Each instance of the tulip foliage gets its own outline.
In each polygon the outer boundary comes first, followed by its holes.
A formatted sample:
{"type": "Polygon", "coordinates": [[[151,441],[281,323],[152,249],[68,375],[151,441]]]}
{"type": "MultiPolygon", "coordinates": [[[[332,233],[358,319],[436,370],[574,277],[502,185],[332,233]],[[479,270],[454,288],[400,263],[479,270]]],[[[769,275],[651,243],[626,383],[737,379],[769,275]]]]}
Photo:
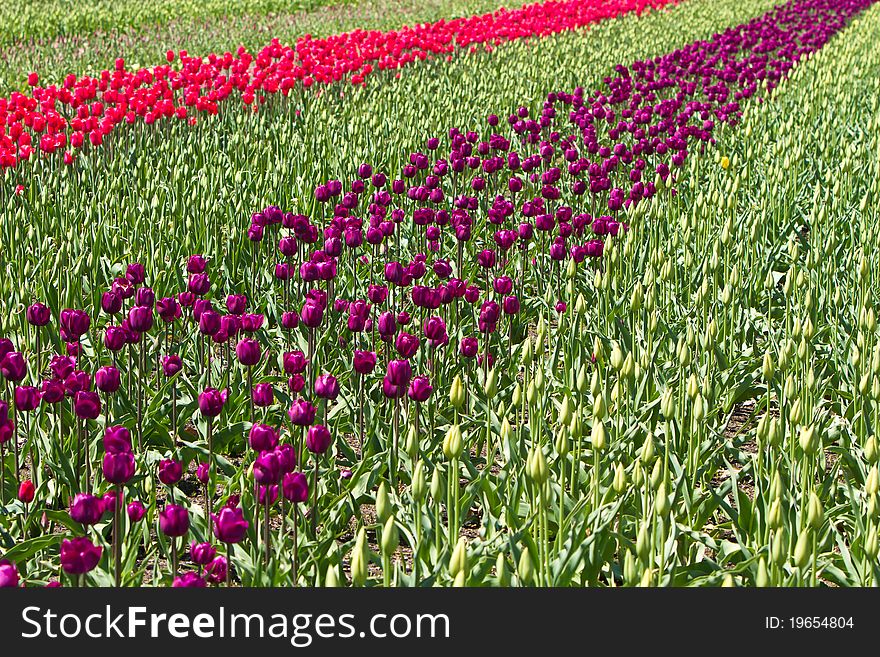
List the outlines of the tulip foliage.
{"type": "MultiPolygon", "coordinates": [[[[870,0],[691,0],[656,11],[663,3],[570,1],[523,7],[515,28],[504,12],[371,36],[359,33],[271,48],[238,72],[240,83],[200,122],[121,121],[69,166],[50,154],[8,164],[1,225],[6,275],[0,282],[0,514],[0,583],[9,585],[338,586],[713,586],[870,585],[878,582],[880,350],[876,313],[880,124],[879,8],[870,0]],[[338,55],[336,44],[347,52],[338,77],[317,62],[338,55]],[[352,43],[393,44],[394,56],[348,47],[352,43]],[[307,59],[302,75],[284,67],[289,51],[307,59]],[[490,46],[448,61],[441,56],[474,44],[490,46]]],[[[171,81],[191,74],[212,90],[249,55],[239,51],[235,64],[207,60],[154,69],[171,81]]]]}

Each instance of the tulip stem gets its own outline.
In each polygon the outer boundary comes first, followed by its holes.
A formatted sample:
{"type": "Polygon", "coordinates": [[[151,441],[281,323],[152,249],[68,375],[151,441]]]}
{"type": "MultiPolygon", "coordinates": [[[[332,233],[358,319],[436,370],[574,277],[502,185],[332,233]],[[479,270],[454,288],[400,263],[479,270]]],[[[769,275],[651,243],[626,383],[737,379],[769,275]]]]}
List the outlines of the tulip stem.
{"type": "Polygon", "coordinates": [[[212,500],[214,491],[213,482],[214,461],[213,442],[212,430],[213,418],[209,416],[208,420],[207,435],[207,440],[209,453],[208,468],[208,480],[205,486],[205,493],[207,514],[208,536],[211,537],[213,520],[212,511],[212,500]]]}
{"type": "Polygon", "coordinates": [[[226,586],[231,588],[231,577],[232,563],[233,543],[226,543],[227,551],[227,558],[226,581],[226,586]]]}
{"type": "Polygon", "coordinates": [[[247,381],[249,401],[250,419],[251,424],[253,424],[255,420],[254,413],[253,388],[252,367],[247,367],[247,381]]]}
{"type": "Polygon", "coordinates": [[[296,587],[298,580],[298,528],[299,516],[297,504],[293,502],[293,519],[292,540],[293,544],[292,549],[292,585],[296,587]]]}
{"type": "Polygon", "coordinates": [[[170,545],[171,549],[171,560],[172,580],[177,577],[178,567],[177,541],[177,537],[171,537],[170,545]]]}
{"type": "Polygon", "coordinates": [[[264,500],[264,545],[265,555],[264,553],[265,566],[268,568],[270,561],[270,541],[271,537],[269,520],[270,518],[270,487],[267,485],[264,500]]]}
{"type": "Polygon", "coordinates": [[[318,509],[318,503],[319,499],[318,490],[319,464],[319,455],[315,453],[315,462],[313,484],[313,497],[312,516],[311,520],[313,537],[317,538],[318,509]]]}
{"type": "Polygon", "coordinates": [[[121,507],[122,503],[120,498],[121,490],[121,486],[117,484],[115,487],[115,493],[116,497],[114,506],[113,523],[113,549],[115,569],[115,585],[117,588],[121,586],[121,548],[120,523],[121,507]]]}
{"type": "Polygon", "coordinates": [[[19,470],[20,466],[19,461],[18,434],[17,407],[14,403],[12,405],[13,409],[13,424],[12,439],[14,451],[15,484],[17,490],[20,486],[20,475],[19,470]]]}

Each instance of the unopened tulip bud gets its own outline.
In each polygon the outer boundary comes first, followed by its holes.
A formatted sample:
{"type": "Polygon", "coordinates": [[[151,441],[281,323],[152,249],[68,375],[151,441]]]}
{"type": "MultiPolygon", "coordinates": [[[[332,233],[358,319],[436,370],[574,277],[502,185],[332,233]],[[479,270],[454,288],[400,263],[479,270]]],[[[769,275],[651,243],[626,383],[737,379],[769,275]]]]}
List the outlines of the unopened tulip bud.
{"type": "Polygon", "coordinates": [[[650,481],[652,489],[656,491],[663,480],[664,469],[663,471],[663,461],[659,459],[656,460],[651,473],[650,481]]]}
{"type": "Polygon", "coordinates": [[[705,408],[705,403],[703,398],[701,394],[698,394],[694,401],[692,414],[695,423],[701,423],[705,417],[706,413],[705,408]]]}
{"type": "Polygon", "coordinates": [[[667,486],[664,480],[660,485],[659,489],[657,490],[655,502],[655,510],[660,517],[665,517],[669,512],[671,507],[667,490],[667,486]]]}
{"type": "Polygon", "coordinates": [[[762,374],[765,381],[769,383],[773,379],[775,372],[775,368],[771,354],[766,351],[763,357],[762,370],[762,374]]]}
{"type": "Polygon", "coordinates": [[[780,527],[775,531],[772,543],[770,556],[772,564],[773,563],[780,566],[784,564],[788,556],[788,543],[786,539],[784,527],[780,527]]]}
{"type": "Polygon", "coordinates": [[[800,424],[803,420],[803,412],[801,402],[799,398],[795,399],[789,410],[789,415],[788,413],[789,420],[792,425],[796,425],[800,424]]]}
{"type": "Polygon", "coordinates": [[[444,483],[439,469],[435,468],[433,471],[430,486],[430,494],[434,501],[441,501],[444,495],[444,483]]]}
{"type": "Polygon", "coordinates": [[[576,380],[576,387],[578,391],[583,394],[587,388],[587,380],[586,369],[585,365],[581,365],[581,366],[578,370],[576,380]]]}
{"type": "Polygon", "coordinates": [[[867,440],[864,449],[865,457],[869,463],[876,463],[878,459],[878,443],[875,435],[871,435],[867,440]]]}
{"type": "Polygon", "coordinates": [[[381,549],[385,555],[392,555],[397,549],[399,542],[399,532],[395,523],[394,517],[390,516],[386,520],[382,530],[381,543],[381,549]]]}
{"type": "Polygon", "coordinates": [[[732,588],[737,586],[733,577],[730,573],[726,573],[723,577],[721,587],[724,588],[732,588]]]}
{"type": "Polygon", "coordinates": [[[361,527],[358,532],[356,540],[351,555],[351,572],[352,584],[355,586],[364,586],[368,575],[369,553],[365,529],[361,527]]]}
{"type": "Polygon", "coordinates": [[[648,466],[653,461],[655,454],[655,449],[653,437],[653,433],[649,433],[646,437],[640,451],[640,460],[648,466]]]}
{"type": "Polygon", "coordinates": [[[483,389],[487,399],[493,399],[498,391],[498,379],[496,370],[493,368],[488,371],[483,389]]]}
{"type": "Polygon", "coordinates": [[[514,388],[512,398],[512,402],[515,407],[520,408],[522,404],[523,398],[522,392],[522,388],[519,382],[517,382],[514,388]]]}
{"type": "Polygon", "coordinates": [[[451,460],[456,459],[460,456],[463,450],[463,437],[459,425],[453,425],[447,432],[442,445],[443,452],[447,459],[451,460]]]}
{"type": "Polygon", "coordinates": [[[558,422],[562,425],[566,425],[570,424],[572,417],[572,405],[568,396],[564,396],[559,410],[558,422]]]}
{"type": "Polygon", "coordinates": [[[449,569],[450,575],[454,577],[461,572],[468,573],[468,563],[467,544],[464,537],[460,537],[451,554],[449,565],[449,569]]]}
{"type": "Polygon", "coordinates": [[[661,412],[665,419],[669,420],[673,418],[675,414],[676,406],[674,391],[670,388],[666,388],[661,399],[661,412]]]}
{"type": "Polygon", "coordinates": [[[775,499],[771,504],[767,519],[768,526],[772,529],[778,529],[782,524],[783,519],[782,504],[780,499],[775,499]]]}
{"type": "Polygon", "coordinates": [[[336,588],[342,585],[339,578],[338,569],[332,565],[328,567],[324,582],[324,586],[328,588],[336,588]]]}
{"type": "Polygon", "coordinates": [[[407,454],[411,459],[415,459],[418,455],[419,451],[419,440],[418,433],[414,425],[410,425],[405,443],[405,450],[407,454]]]}
{"type": "Polygon", "coordinates": [[[568,426],[562,425],[557,432],[555,442],[554,444],[555,450],[562,460],[567,456],[570,450],[568,436],[568,426]]]}
{"type": "Polygon", "coordinates": [[[644,472],[642,466],[642,462],[639,460],[634,463],[632,479],[635,488],[639,488],[643,485],[645,478],[644,472]]]}
{"type": "Polygon", "coordinates": [[[536,392],[540,393],[544,390],[545,382],[544,372],[542,368],[538,368],[535,374],[534,380],[533,382],[536,392]]]}
{"type": "Polygon", "coordinates": [[[569,425],[569,432],[572,439],[576,441],[580,440],[582,436],[582,426],[579,412],[575,412],[569,425]]]}
{"type": "Polygon", "coordinates": [[[869,527],[868,535],[865,541],[864,550],[869,559],[873,560],[877,558],[878,552],[878,548],[880,548],[880,541],[878,541],[878,533],[876,529],[872,527],[869,527]]]}
{"type": "Polygon", "coordinates": [[[622,463],[618,463],[615,469],[613,482],[613,486],[618,495],[621,494],[625,491],[627,482],[626,473],[622,463]]]}
{"type": "Polygon", "coordinates": [[[647,522],[643,522],[640,527],[637,533],[636,548],[636,554],[643,562],[647,562],[650,551],[650,537],[647,522]]]}
{"type": "MultiPolygon", "coordinates": [[[[815,453],[818,448],[819,441],[817,433],[813,425],[809,425],[801,428],[799,435],[799,444],[804,453],[809,455],[815,453]]],[[[795,402],[799,406],[799,400],[795,402]]]]}
{"type": "Polygon", "coordinates": [[[465,397],[465,390],[461,378],[457,375],[452,382],[449,395],[450,397],[450,401],[455,408],[460,411],[464,405],[465,397]]]}
{"type": "Polygon", "coordinates": [[[794,564],[799,568],[803,568],[809,564],[812,553],[811,546],[811,540],[812,536],[809,528],[804,528],[799,534],[794,553],[794,564]]]}
{"type": "Polygon", "coordinates": [[[878,473],[878,466],[875,464],[871,469],[866,477],[865,488],[866,494],[871,497],[876,496],[880,490],[880,473],[878,473]]]}
{"type": "Polygon", "coordinates": [[[376,497],[376,504],[375,504],[377,516],[380,522],[384,523],[392,516],[393,512],[392,504],[390,499],[386,482],[382,481],[379,486],[376,497]]]}
{"type": "Polygon", "coordinates": [[[624,357],[623,353],[618,343],[614,342],[610,356],[610,364],[614,369],[619,371],[623,365],[624,357]]]}
{"type": "Polygon", "coordinates": [[[758,570],[755,581],[756,587],[764,588],[770,586],[770,577],[766,561],[764,557],[761,557],[758,566],[758,570]]]}
{"type": "Polygon", "coordinates": [[[545,458],[543,452],[539,447],[534,447],[527,458],[527,473],[530,479],[539,487],[543,485],[547,480],[549,476],[549,469],[545,458]]]}
{"type": "Polygon", "coordinates": [[[508,588],[510,585],[510,573],[507,565],[507,561],[503,552],[500,551],[496,559],[495,570],[497,586],[503,588],[508,588]]]}
{"type": "Polygon", "coordinates": [[[607,411],[607,407],[603,393],[600,391],[598,395],[595,396],[593,403],[592,413],[594,418],[601,419],[605,417],[607,411]]]}
{"type": "Polygon", "coordinates": [[[517,567],[517,574],[522,585],[524,586],[528,586],[532,583],[534,565],[529,548],[525,547],[521,552],[517,567]]]}
{"type": "Polygon", "coordinates": [[[425,473],[425,467],[420,460],[415,467],[412,483],[412,495],[414,500],[420,502],[424,499],[427,492],[427,485],[425,473]]]}
{"type": "Polygon", "coordinates": [[[605,449],[607,443],[604,422],[600,419],[595,419],[593,425],[590,438],[593,448],[598,451],[601,451],[605,449]]]}

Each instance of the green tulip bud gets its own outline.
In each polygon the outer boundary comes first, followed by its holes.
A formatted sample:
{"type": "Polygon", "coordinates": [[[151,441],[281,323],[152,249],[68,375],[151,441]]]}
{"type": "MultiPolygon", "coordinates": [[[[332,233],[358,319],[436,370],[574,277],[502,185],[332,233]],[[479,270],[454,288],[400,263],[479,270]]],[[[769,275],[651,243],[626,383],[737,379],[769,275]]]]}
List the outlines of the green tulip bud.
{"type": "Polygon", "coordinates": [[[674,392],[671,388],[666,388],[661,399],[661,412],[664,418],[668,420],[672,419],[675,415],[676,407],[676,402],[674,392]]]}
{"type": "Polygon", "coordinates": [[[632,311],[637,313],[641,308],[643,302],[644,296],[643,288],[641,282],[637,281],[632,292],[630,300],[632,311]]]}
{"type": "Polygon", "coordinates": [[[799,534],[796,545],[794,555],[794,564],[799,568],[803,568],[809,564],[812,553],[811,546],[811,540],[812,536],[809,528],[804,528],[799,534]]]}
{"type": "Polygon", "coordinates": [[[517,567],[517,573],[520,581],[523,586],[529,586],[532,581],[533,575],[534,564],[528,547],[525,547],[521,552],[517,567]]]}
{"type": "Polygon", "coordinates": [[[640,451],[640,457],[641,461],[648,465],[653,461],[655,454],[655,448],[653,438],[653,433],[649,433],[646,437],[640,451]]]}
{"type": "Polygon", "coordinates": [[[518,381],[515,385],[512,397],[512,402],[514,406],[518,408],[521,407],[523,399],[522,388],[518,381]]]}
{"type": "Polygon", "coordinates": [[[410,425],[407,435],[407,438],[405,444],[405,450],[412,460],[418,456],[419,450],[419,441],[418,434],[414,425],[410,425]]]}
{"type": "Polygon", "coordinates": [[[642,467],[641,461],[637,460],[633,467],[633,474],[632,478],[634,487],[637,488],[641,487],[643,485],[645,477],[642,467]]]}
{"type": "Polygon", "coordinates": [[[458,424],[451,426],[447,432],[442,445],[442,449],[444,454],[448,460],[457,459],[462,453],[464,446],[462,432],[458,424]]]}
{"type": "Polygon", "coordinates": [[[604,423],[601,419],[594,419],[591,435],[591,443],[594,449],[598,451],[604,450],[606,446],[606,433],[604,423]]]}
{"type": "Polygon", "coordinates": [[[504,552],[499,552],[496,561],[495,569],[497,585],[502,588],[508,588],[510,585],[510,573],[507,567],[507,561],[504,552]]]}
{"type": "Polygon", "coordinates": [[[455,588],[463,588],[467,586],[466,581],[466,573],[463,571],[459,571],[455,576],[452,586],[455,588]]]}
{"type": "Polygon", "coordinates": [[[807,522],[809,526],[818,531],[822,526],[824,522],[824,510],[821,502],[815,492],[812,492],[808,504],[807,522]]]}
{"type": "Polygon", "coordinates": [[[571,402],[569,396],[564,396],[560,408],[558,420],[561,425],[566,425],[570,424],[573,415],[571,402]]]}
{"type": "Polygon", "coordinates": [[[646,569],[643,573],[640,582],[639,586],[646,588],[652,586],[653,578],[653,573],[651,569],[646,569]]]}
{"type": "Polygon", "coordinates": [[[610,363],[612,368],[619,371],[623,364],[624,359],[624,355],[618,343],[616,341],[613,345],[610,357],[610,363]]]}
{"type": "Polygon", "coordinates": [[[766,560],[762,556],[759,561],[756,579],[756,586],[762,588],[770,586],[770,578],[766,560]]]}
{"type": "Polygon", "coordinates": [[[558,455],[563,459],[567,456],[570,450],[568,436],[568,427],[562,424],[557,432],[554,446],[558,455]]]}
{"type": "Polygon", "coordinates": [[[723,577],[721,587],[724,588],[730,588],[737,587],[733,577],[730,573],[726,573],[723,577]]]}
{"type": "Polygon", "coordinates": [[[432,498],[436,501],[442,501],[445,493],[445,487],[439,468],[433,470],[430,487],[430,493],[432,498]]]}
{"type": "Polygon", "coordinates": [[[880,490],[880,473],[878,473],[878,466],[875,464],[871,469],[866,478],[865,489],[867,496],[876,496],[880,490]]]}
{"type": "Polygon", "coordinates": [[[775,418],[771,418],[768,429],[768,442],[770,445],[775,447],[778,446],[781,439],[781,434],[779,430],[779,421],[775,418]]]}
{"type": "Polygon", "coordinates": [[[583,316],[586,312],[587,308],[587,304],[585,299],[582,293],[579,293],[576,299],[575,304],[575,313],[579,316],[583,316]]]}
{"type": "Polygon", "coordinates": [[[771,355],[769,352],[765,352],[764,354],[762,366],[762,374],[765,381],[769,383],[773,379],[775,372],[773,360],[771,355]]]}
{"type": "Polygon", "coordinates": [[[532,344],[531,337],[527,336],[524,341],[521,354],[521,361],[524,366],[529,366],[532,361],[532,344]]]}
{"type": "Polygon", "coordinates": [[[801,423],[803,419],[803,411],[800,398],[795,399],[789,410],[789,420],[792,425],[797,425],[801,423]]]}
{"type": "Polygon", "coordinates": [[[815,453],[818,448],[819,442],[817,433],[813,425],[809,425],[801,428],[799,435],[799,444],[804,453],[809,455],[815,453]]]}
{"type": "Polygon", "coordinates": [[[631,551],[627,550],[624,559],[624,567],[623,571],[624,577],[624,582],[628,584],[634,582],[638,576],[637,565],[635,557],[631,551]]]}
{"type": "Polygon", "coordinates": [[[376,497],[376,511],[379,521],[383,523],[387,521],[393,514],[393,507],[390,499],[386,482],[383,480],[379,486],[376,497]]]}
{"type": "Polygon", "coordinates": [[[535,374],[534,381],[533,381],[535,388],[536,392],[540,393],[544,390],[545,382],[544,372],[542,368],[538,368],[535,374]]]}
{"type": "Polygon", "coordinates": [[[579,392],[583,394],[587,388],[587,380],[586,369],[585,365],[581,365],[578,371],[576,381],[576,387],[579,392]]]}
{"type": "Polygon", "coordinates": [[[493,399],[497,393],[498,389],[498,379],[496,370],[493,368],[488,371],[483,389],[487,399],[493,399]]]}
{"type": "Polygon", "coordinates": [[[659,489],[657,490],[655,502],[655,509],[659,517],[666,517],[669,512],[671,507],[667,490],[667,486],[664,480],[660,485],[659,489]]]}
{"type": "Polygon", "coordinates": [[[702,395],[698,394],[694,401],[692,414],[695,423],[701,423],[705,417],[705,404],[702,395]]]}
{"type": "Polygon", "coordinates": [[[865,457],[869,463],[876,463],[880,454],[878,451],[878,443],[875,435],[871,435],[866,442],[864,451],[865,457]]]}
{"type": "Polygon", "coordinates": [[[392,555],[397,549],[399,542],[399,533],[393,516],[390,516],[385,523],[382,531],[381,542],[381,549],[386,556],[392,555]]]}
{"type": "Polygon", "coordinates": [[[782,504],[780,499],[775,499],[771,504],[768,515],[767,521],[770,528],[775,529],[779,528],[782,524],[783,519],[782,508],[782,504]]]}
{"type": "Polygon", "coordinates": [[[613,487],[619,496],[621,494],[626,490],[627,479],[624,467],[622,463],[618,463],[615,468],[613,483],[613,487]]]}
{"type": "Polygon", "coordinates": [[[696,397],[699,392],[699,384],[695,374],[692,373],[688,378],[686,392],[689,398],[693,401],[696,397]]]}
{"type": "Polygon", "coordinates": [[[450,396],[450,401],[455,408],[460,411],[464,405],[465,399],[465,389],[462,381],[459,375],[456,375],[450,387],[449,398],[450,396]]]}
{"type": "Polygon", "coordinates": [[[507,443],[510,441],[512,433],[512,428],[506,416],[502,420],[500,430],[500,436],[502,443],[507,443]]]}
{"type": "Polygon", "coordinates": [[[527,473],[530,479],[539,487],[543,485],[547,480],[549,476],[549,469],[542,450],[538,447],[534,447],[527,458],[527,473]]]}
{"type": "Polygon", "coordinates": [[[338,569],[333,565],[328,566],[324,581],[324,586],[328,588],[336,588],[342,586],[339,578],[338,569]]]}
{"type": "Polygon", "coordinates": [[[649,557],[650,547],[650,541],[648,529],[648,523],[644,521],[641,525],[637,533],[636,548],[636,552],[639,558],[645,563],[649,557]]]}
{"type": "Polygon", "coordinates": [[[866,537],[864,548],[866,555],[872,560],[876,560],[878,553],[878,548],[880,544],[878,544],[878,533],[876,529],[872,527],[869,527],[867,538],[866,537]]]}
{"type": "Polygon", "coordinates": [[[607,410],[607,406],[604,397],[603,393],[600,391],[598,395],[594,398],[592,412],[594,418],[598,418],[600,419],[605,417],[607,410]]]}
{"type": "Polygon", "coordinates": [[[775,531],[771,549],[771,559],[772,563],[781,566],[787,558],[787,544],[784,527],[780,527],[775,531]]]}
{"type": "Polygon", "coordinates": [[[351,572],[352,584],[355,586],[364,586],[368,575],[369,553],[369,548],[367,542],[365,529],[361,527],[358,532],[354,547],[351,554],[351,572]]]}
{"type": "Polygon", "coordinates": [[[530,381],[527,387],[526,394],[526,398],[529,405],[532,405],[535,401],[537,393],[535,386],[534,381],[530,381]]]}
{"type": "Polygon", "coordinates": [[[652,489],[656,491],[659,487],[663,479],[664,470],[663,469],[663,463],[661,459],[656,460],[651,473],[651,485],[652,489]]]}
{"type": "Polygon", "coordinates": [[[574,412],[571,422],[569,426],[569,432],[572,439],[576,441],[582,437],[582,426],[579,412],[574,412]]]}
{"type": "Polygon", "coordinates": [[[464,537],[460,537],[451,554],[449,565],[449,573],[454,578],[458,573],[463,572],[467,575],[468,567],[467,543],[464,537]]]}
{"type": "Polygon", "coordinates": [[[411,490],[414,501],[420,502],[424,499],[427,493],[427,485],[424,464],[420,461],[415,465],[411,490]]]}

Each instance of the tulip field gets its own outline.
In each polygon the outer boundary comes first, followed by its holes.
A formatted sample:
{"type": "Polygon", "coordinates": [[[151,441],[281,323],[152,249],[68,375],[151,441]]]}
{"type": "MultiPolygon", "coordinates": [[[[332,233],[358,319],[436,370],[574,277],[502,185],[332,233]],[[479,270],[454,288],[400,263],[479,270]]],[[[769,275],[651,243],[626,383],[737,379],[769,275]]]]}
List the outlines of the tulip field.
{"type": "Polygon", "coordinates": [[[357,587],[873,586],[880,584],[880,331],[880,47],[880,3],[868,0],[559,0],[503,6],[501,0],[243,1],[232,11],[216,0],[74,1],[0,15],[0,586],[357,587]]]}

